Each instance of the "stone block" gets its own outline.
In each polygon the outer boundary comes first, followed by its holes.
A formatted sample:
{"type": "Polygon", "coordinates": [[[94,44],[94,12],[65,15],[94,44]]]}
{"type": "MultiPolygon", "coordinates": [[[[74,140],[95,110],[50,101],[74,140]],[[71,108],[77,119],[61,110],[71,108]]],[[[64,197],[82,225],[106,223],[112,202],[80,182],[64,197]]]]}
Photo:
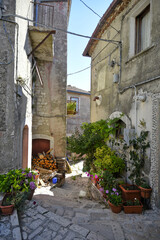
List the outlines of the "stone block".
{"type": "Polygon", "coordinates": [[[86,237],[89,232],[89,230],[75,224],[74,224],[69,227],[71,230],[81,234],[82,236],[86,237]]]}
{"type": "Polygon", "coordinates": [[[42,232],[43,228],[42,227],[38,227],[36,230],[31,233],[28,237],[29,240],[34,238],[34,237],[42,232]]]}
{"type": "Polygon", "coordinates": [[[51,219],[57,223],[63,226],[64,227],[66,227],[70,225],[72,223],[70,221],[59,216],[53,213],[49,212],[45,214],[45,216],[51,219]]]}
{"type": "Polygon", "coordinates": [[[15,209],[10,217],[11,224],[13,227],[18,226],[19,226],[19,221],[18,217],[17,210],[15,209]]]}
{"type": "Polygon", "coordinates": [[[22,240],[21,232],[19,227],[17,227],[13,229],[13,240],[22,240]]]}

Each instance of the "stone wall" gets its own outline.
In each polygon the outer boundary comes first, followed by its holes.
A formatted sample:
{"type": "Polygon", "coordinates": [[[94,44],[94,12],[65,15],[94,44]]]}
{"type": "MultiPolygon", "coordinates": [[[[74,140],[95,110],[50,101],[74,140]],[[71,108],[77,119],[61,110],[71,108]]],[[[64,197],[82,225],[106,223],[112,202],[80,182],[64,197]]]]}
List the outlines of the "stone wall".
{"type": "MultiPolygon", "coordinates": [[[[1,94],[0,103],[0,147],[1,151],[0,158],[0,172],[5,172],[10,169],[15,168],[22,167],[22,152],[23,130],[24,126],[28,124],[29,130],[29,138],[31,143],[31,121],[32,117],[31,106],[31,81],[30,70],[31,64],[27,57],[26,53],[29,48],[28,38],[27,33],[28,25],[27,21],[16,19],[12,16],[5,19],[13,22],[3,21],[5,22],[0,21],[0,62],[5,62],[9,64],[5,65],[0,65],[0,90],[1,94]],[[24,79],[25,85],[18,87],[16,80],[19,76],[24,79]],[[30,94],[27,93],[24,88],[30,89],[30,94]],[[18,96],[18,88],[23,91],[18,96]]],[[[18,14],[26,17],[28,12],[30,18],[32,9],[28,11],[30,2],[29,0],[25,1],[20,0],[14,1],[9,0],[4,2],[6,11],[5,10],[5,14],[18,14]]],[[[28,157],[27,161],[29,167],[31,163],[31,144],[28,150],[28,157]]]]}
{"type": "MultiPolygon", "coordinates": [[[[33,137],[35,140],[35,135],[45,135],[45,138],[50,140],[51,138],[53,139],[52,143],[54,143],[54,153],[56,157],[65,157],[66,139],[65,141],[66,133],[66,86],[67,64],[67,34],[61,31],[56,31],[53,42],[54,46],[54,53],[53,62],[42,61],[38,61],[38,66],[42,77],[43,85],[42,87],[37,76],[34,90],[34,94],[33,111],[34,111],[33,118],[33,137]]],[[[55,27],[67,30],[67,19],[68,3],[65,1],[60,2],[54,1],[50,3],[54,8],[54,27],[55,27]]]]}

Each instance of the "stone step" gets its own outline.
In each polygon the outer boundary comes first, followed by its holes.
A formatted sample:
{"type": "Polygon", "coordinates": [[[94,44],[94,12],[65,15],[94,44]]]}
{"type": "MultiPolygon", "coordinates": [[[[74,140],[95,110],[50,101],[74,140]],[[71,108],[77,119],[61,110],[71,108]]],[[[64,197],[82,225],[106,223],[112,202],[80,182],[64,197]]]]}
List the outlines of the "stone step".
{"type": "MultiPolygon", "coordinates": [[[[58,215],[51,211],[41,206],[36,203],[35,206],[33,201],[27,202],[25,210],[20,215],[20,223],[22,234],[24,240],[28,240],[32,239],[35,240],[50,239],[59,240],[63,239],[64,240],[80,239],[99,240],[115,240],[114,234],[112,230],[112,225],[108,226],[109,227],[104,227],[103,232],[99,229],[99,225],[92,227],[88,224],[87,226],[74,223],[70,220],[58,215]]],[[[85,219],[87,215],[80,215],[85,219]]],[[[91,216],[93,210],[89,212],[91,216]]],[[[85,213],[80,213],[83,214],[85,213]]]]}

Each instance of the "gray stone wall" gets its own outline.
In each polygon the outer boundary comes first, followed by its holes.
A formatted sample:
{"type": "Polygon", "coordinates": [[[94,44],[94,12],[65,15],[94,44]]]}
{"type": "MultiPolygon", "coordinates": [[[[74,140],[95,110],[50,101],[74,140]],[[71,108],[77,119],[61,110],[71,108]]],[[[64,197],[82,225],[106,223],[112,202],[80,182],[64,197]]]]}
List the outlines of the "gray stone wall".
{"type": "MultiPolygon", "coordinates": [[[[38,134],[42,134],[48,136],[48,138],[52,137],[54,144],[54,152],[55,156],[60,157],[65,157],[66,139],[65,141],[66,133],[66,86],[67,64],[67,34],[61,31],[56,31],[54,38],[54,53],[53,62],[38,61],[38,64],[44,85],[41,87],[38,78],[36,80],[35,87],[34,104],[33,127],[33,136],[38,134]]],[[[68,4],[66,1],[58,2],[52,1],[54,2],[48,3],[54,6],[54,27],[55,27],[67,30],[67,18],[68,4]]]]}
{"type": "MultiPolygon", "coordinates": [[[[31,133],[31,110],[29,107],[29,100],[31,103],[31,96],[27,94],[23,88],[22,92],[21,97],[17,95],[17,82],[16,80],[18,75],[22,77],[28,77],[27,83],[30,87],[30,61],[27,60],[26,51],[23,44],[27,42],[26,30],[28,26],[26,21],[20,22],[17,18],[15,24],[15,17],[8,17],[6,18],[14,23],[12,23],[5,21],[4,22],[0,21],[0,62],[6,62],[10,63],[6,65],[0,65],[0,91],[1,95],[0,102],[0,165],[0,172],[5,172],[11,169],[16,168],[22,167],[22,147],[23,127],[27,124],[29,127],[31,133]],[[27,70],[22,69],[20,66],[23,63],[24,66],[26,66],[27,70]],[[23,41],[21,36],[23,35],[23,41]],[[21,56],[24,56],[22,60],[21,56]],[[19,50],[19,53],[16,51],[19,50]]],[[[8,0],[4,1],[5,7],[5,14],[16,14],[17,10],[16,5],[19,10],[20,15],[25,14],[24,9],[20,8],[21,1],[14,1],[8,0]]],[[[25,9],[27,12],[30,2],[29,0],[25,2],[25,9]]],[[[31,154],[29,154],[29,158],[28,163],[30,166],[29,159],[31,163],[31,154]]]]}

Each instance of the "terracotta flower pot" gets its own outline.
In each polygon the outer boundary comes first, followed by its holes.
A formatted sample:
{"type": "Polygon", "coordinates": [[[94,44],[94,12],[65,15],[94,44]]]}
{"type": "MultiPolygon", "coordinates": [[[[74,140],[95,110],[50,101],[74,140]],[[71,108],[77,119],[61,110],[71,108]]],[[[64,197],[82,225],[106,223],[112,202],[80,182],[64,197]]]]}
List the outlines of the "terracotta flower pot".
{"type": "Polygon", "coordinates": [[[127,214],[141,214],[142,212],[143,206],[140,202],[140,205],[136,206],[126,206],[125,203],[123,204],[124,212],[127,214]]]}
{"type": "Polygon", "coordinates": [[[126,184],[122,184],[124,185],[119,185],[119,186],[122,191],[122,197],[124,201],[131,200],[135,199],[135,198],[139,200],[140,202],[141,198],[140,190],[136,185],[126,184]],[[125,187],[132,188],[136,188],[132,190],[130,188],[129,190],[125,189],[125,187]]]}
{"type": "Polygon", "coordinates": [[[117,206],[113,205],[108,199],[108,203],[113,213],[120,213],[122,209],[122,206],[121,205],[117,206]]]}
{"type": "Polygon", "coordinates": [[[14,209],[14,205],[4,206],[1,205],[0,208],[3,216],[4,215],[11,215],[12,214],[14,209]]]}
{"type": "Polygon", "coordinates": [[[2,201],[2,205],[0,205],[0,207],[2,215],[11,215],[12,214],[14,209],[14,205],[12,204],[7,206],[3,206],[3,203],[7,197],[11,195],[10,193],[6,193],[4,196],[2,201]]]}
{"type": "Polygon", "coordinates": [[[139,187],[141,191],[141,197],[147,199],[145,198],[150,198],[150,196],[152,191],[151,187],[150,189],[144,188],[139,186],[139,187]]]}

